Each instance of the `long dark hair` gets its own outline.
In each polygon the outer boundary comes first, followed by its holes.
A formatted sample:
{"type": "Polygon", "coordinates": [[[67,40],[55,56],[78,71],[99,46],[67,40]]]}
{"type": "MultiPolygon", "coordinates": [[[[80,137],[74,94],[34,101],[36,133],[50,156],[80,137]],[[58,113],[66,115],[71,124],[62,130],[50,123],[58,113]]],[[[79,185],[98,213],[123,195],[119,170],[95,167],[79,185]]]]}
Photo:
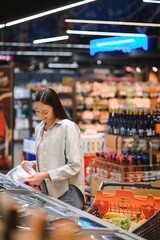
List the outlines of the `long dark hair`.
{"type": "Polygon", "coordinates": [[[40,102],[47,105],[51,106],[53,108],[55,116],[59,119],[69,119],[69,118],[66,113],[63,107],[59,97],[57,93],[52,89],[54,88],[44,88],[40,89],[40,90],[36,92],[34,101],[40,102]]]}

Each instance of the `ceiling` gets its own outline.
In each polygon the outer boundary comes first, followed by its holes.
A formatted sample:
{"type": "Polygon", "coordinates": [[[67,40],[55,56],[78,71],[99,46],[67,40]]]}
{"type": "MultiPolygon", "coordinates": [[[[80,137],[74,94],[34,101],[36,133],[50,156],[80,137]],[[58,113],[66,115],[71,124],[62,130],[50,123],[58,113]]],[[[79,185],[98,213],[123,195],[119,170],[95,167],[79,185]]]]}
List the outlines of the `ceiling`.
{"type": "MultiPolygon", "coordinates": [[[[104,20],[136,22],[155,23],[160,23],[160,4],[146,3],[141,0],[97,0],[87,4],[63,11],[59,14],[52,14],[49,18],[55,17],[57,18],[61,16],[66,14],[67,17],[81,19],[101,20],[104,21],[104,20]]],[[[0,23],[6,22],[29,16],[33,14],[41,13],[42,12],[69,4],[79,2],[72,0],[57,0],[59,1],[49,0],[41,1],[37,0],[31,1],[32,0],[25,1],[21,1],[16,1],[3,1],[3,8],[1,8],[0,23]]],[[[160,34],[160,27],[156,28],[142,27],[122,26],[112,25],[101,25],[95,26],[91,25],[86,28],[91,28],[99,30],[101,29],[108,30],[122,30],[124,31],[141,33],[142,32],[152,36],[154,35],[159,36],[160,34]]],[[[41,22],[41,17],[37,21],[41,22]]],[[[36,20],[32,20],[32,23],[36,21],[36,20]]],[[[45,21],[44,17],[42,21],[45,21]]]]}
{"type": "Polygon", "coordinates": [[[30,0],[25,1],[19,0],[15,0],[17,1],[10,1],[8,4],[8,1],[3,1],[3,6],[1,6],[0,23],[5,22],[3,23],[10,21],[29,16],[35,14],[52,9],[63,6],[70,3],[76,2],[77,1],[69,0],[58,0],[58,2],[54,0],[47,0],[43,1],[35,0],[34,1],[30,0]]]}
{"type": "MultiPolygon", "coordinates": [[[[160,4],[145,3],[141,0],[99,0],[61,12],[47,16],[13,26],[1,29],[0,42],[0,54],[11,54],[18,63],[25,64],[38,61],[43,62],[55,61],[55,56],[45,56],[44,52],[67,51],[72,52],[72,57],[59,57],[59,61],[78,61],[82,67],[89,67],[96,63],[97,59],[101,59],[106,65],[108,64],[125,63],[126,61],[147,64],[151,64],[160,59],[159,46],[160,27],[127,26],[115,24],[110,25],[106,24],[87,24],[65,23],[65,18],[110,21],[160,23],[160,4]],[[65,29],[94,31],[117,32],[140,33],[145,33],[150,39],[150,48],[148,52],[134,50],[131,54],[124,54],[120,51],[113,53],[101,53],[91,57],[89,53],[89,46],[90,40],[103,37],[101,36],[69,35],[69,40],[61,42],[52,43],[37,45],[33,45],[33,40],[35,39],[58,36],[66,34],[65,29]],[[32,61],[31,57],[26,55],[26,51],[34,51],[32,54],[32,61]],[[78,48],[75,46],[78,44],[85,44],[86,47],[78,48]],[[14,54],[19,50],[23,51],[23,55],[14,54]],[[33,54],[38,52],[39,56],[33,54]],[[70,46],[67,45],[69,42],[70,46]]],[[[0,23],[4,23],[24,17],[25,17],[72,3],[78,2],[76,1],[64,1],[46,0],[42,2],[38,0],[30,1],[24,1],[16,1],[4,2],[3,7],[4,11],[1,11],[0,18],[0,23]]]]}

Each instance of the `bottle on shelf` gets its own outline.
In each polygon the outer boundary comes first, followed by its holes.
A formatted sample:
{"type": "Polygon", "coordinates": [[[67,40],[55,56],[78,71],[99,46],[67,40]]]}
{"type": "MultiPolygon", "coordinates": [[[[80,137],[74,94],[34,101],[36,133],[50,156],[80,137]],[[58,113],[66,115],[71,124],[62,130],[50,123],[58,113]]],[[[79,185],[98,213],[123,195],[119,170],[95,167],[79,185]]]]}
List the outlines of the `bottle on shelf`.
{"type": "Polygon", "coordinates": [[[114,114],[114,110],[113,109],[109,109],[109,115],[108,122],[107,127],[108,125],[108,130],[107,130],[109,134],[113,134],[113,126],[114,114]]]}
{"type": "Polygon", "coordinates": [[[147,111],[145,108],[142,112],[143,126],[143,136],[144,138],[147,137],[147,111]]]}
{"type": "Polygon", "coordinates": [[[125,110],[122,110],[121,108],[120,112],[120,116],[121,114],[120,119],[120,131],[119,131],[121,136],[125,136],[125,119],[126,121],[125,116],[125,110]]]}
{"type": "Polygon", "coordinates": [[[119,135],[119,113],[118,109],[115,109],[114,113],[113,122],[114,127],[113,128],[113,134],[115,135],[119,135]]]}
{"type": "Polygon", "coordinates": [[[125,134],[126,136],[130,136],[131,126],[131,118],[130,109],[127,109],[126,112],[126,123],[125,127],[126,125],[125,130],[125,134]]]}
{"type": "Polygon", "coordinates": [[[153,137],[155,136],[155,132],[154,125],[155,124],[154,119],[154,112],[152,108],[149,112],[150,123],[148,124],[150,124],[149,128],[150,132],[150,136],[153,137]]]}
{"type": "Polygon", "coordinates": [[[136,136],[137,134],[137,110],[135,109],[134,108],[131,112],[131,120],[132,118],[131,123],[131,136],[136,136]]]}
{"type": "Polygon", "coordinates": [[[155,134],[156,136],[160,136],[160,111],[157,110],[155,114],[154,121],[154,128],[155,134]]]}
{"type": "Polygon", "coordinates": [[[158,110],[156,111],[152,109],[149,110],[144,108],[145,109],[139,108],[133,108],[128,109],[109,109],[109,116],[107,126],[107,133],[109,134],[118,135],[126,137],[131,136],[137,136],[140,138],[145,138],[156,137],[160,135],[160,114],[158,110]]]}
{"type": "Polygon", "coordinates": [[[138,114],[137,129],[137,133],[140,138],[143,138],[144,134],[143,118],[143,114],[142,116],[143,110],[141,109],[138,110],[138,114]]]}

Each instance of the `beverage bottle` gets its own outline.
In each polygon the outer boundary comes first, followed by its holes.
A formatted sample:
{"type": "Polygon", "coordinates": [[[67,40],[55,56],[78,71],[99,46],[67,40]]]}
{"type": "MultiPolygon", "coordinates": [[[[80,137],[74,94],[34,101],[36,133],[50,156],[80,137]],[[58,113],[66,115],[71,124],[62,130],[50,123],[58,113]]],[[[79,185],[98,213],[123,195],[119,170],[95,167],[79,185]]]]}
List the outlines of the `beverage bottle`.
{"type": "Polygon", "coordinates": [[[137,114],[136,109],[134,109],[133,111],[132,109],[131,116],[131,120],[132,118],[131,123],[131,134],[129,135],[133,136],[136,136],[137,134],[137,120],[136,122],[137,114]]]}
{"type": "Polygon", "coordinates": [[[126,136],[130,136],[131,120],[130,117],[130,109],[127,109],[126,112],[125,116],[126,118],[125,133],[126,136]]]}
{"type": "Polygon", "coordinates": [[[114,135],[118,135],[119,133],[119,128],[118,115],[119,114],[117,109],[115,109],[114,114],[114,120],[113,118],[114,123],[113,123],[114,125],[113,129],[113,133],[114,135]]]}
{"type": "Polygon", "coordinates": [[[155,119],[154,124],[155,135],[158,136],[160,135],[160,111],[157,110],[156,114],[154,115],[156,115],[155,119]]]}
{"type": "Polygon", "coordinates": [[[8,153],[8,129],[7,125],[3,112],[2,106],[0,106],[0,169],[4,169],[6,168],[8,153]]]}
{"type": "Polygon", "coordinates": [[[151,110],[148,110],[147,117],[147,132],[146,133],[147,137],[151,137],[152,135],[152,128],[151,115],[151,110]]]}
{"type": "Polygon", "coordinates": [[[147,137],[147,124],[148,126],[147,117],[147,111],[145,108],[142,114],[143,122],[143,137],[147,137]]]}
{"type": "Polygon", "coordinates": [[[125,128],[126,124],[125,120],[126,122],[125,115],[125,110],[121,110],[121,115],[120,119],[121,117],[120,126],[120,134],[121,136],[125,136],[125,128]]]}
{"type": "Polygon", "coordinates": [[[151,110],[151,113],[150,126],[151,127],[152,137],[155,137],[155,112],[152,108],[151,110]]]}
{"type": "Polygon", "coordinates": [[[113,127],[112,126],[113,122],[112,109],[109,109],[109,116],[107,126],[107,132],[110,134],[114,133],[113,132],[113,127]]]}
{"type": "Polygon", "coordinates": [[[138,136],[141,138],[145,137],[144,136],[144,129],[143,122],[142,109],[139,109],[138,114],[137,126],[138,136]]]}

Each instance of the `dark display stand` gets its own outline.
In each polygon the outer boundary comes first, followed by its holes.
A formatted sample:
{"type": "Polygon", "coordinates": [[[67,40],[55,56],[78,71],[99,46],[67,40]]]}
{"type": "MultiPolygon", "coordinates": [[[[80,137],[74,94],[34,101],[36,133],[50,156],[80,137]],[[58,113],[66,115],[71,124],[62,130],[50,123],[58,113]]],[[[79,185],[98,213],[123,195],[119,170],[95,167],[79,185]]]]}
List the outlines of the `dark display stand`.
{"type": "Polygon", "coordinates": [[[0,171],[2,172],[6,172],[12,168],[13,164],[13,143],[12,139],[13,133],[12,135],[13,125],[13,80],[12,67],[10,66],[0,66],[0,171]]]}

